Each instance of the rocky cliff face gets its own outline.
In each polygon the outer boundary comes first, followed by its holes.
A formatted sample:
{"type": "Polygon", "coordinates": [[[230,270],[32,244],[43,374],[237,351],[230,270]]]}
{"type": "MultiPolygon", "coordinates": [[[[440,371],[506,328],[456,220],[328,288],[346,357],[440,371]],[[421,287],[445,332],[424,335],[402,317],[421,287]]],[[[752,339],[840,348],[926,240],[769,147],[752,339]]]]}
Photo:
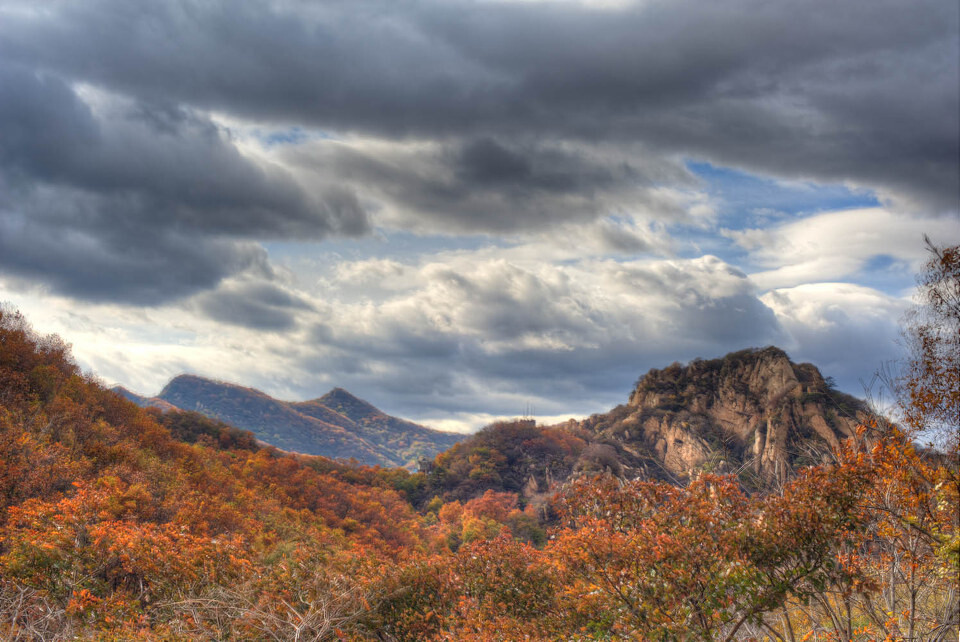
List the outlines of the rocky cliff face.
{"type": "Polygon", "coordinates": [[[819,462],[830,450],[855,433],[858,423],[866,420],[868,409],[863,402],[833,389],[813,364],[793,364],[782,350],[772,347],[759,350],[746,350],[710,361],[696,360],[687,365],[674,364],[662,370],[652,370],[639,380],[626,405],[578,423],[578,427],[619,448],[626,465],[641,474],[682,480],[697,471],[707,469],[722,472],[750,472],[760,481],[782,480],[797,466],[819,462]]]}

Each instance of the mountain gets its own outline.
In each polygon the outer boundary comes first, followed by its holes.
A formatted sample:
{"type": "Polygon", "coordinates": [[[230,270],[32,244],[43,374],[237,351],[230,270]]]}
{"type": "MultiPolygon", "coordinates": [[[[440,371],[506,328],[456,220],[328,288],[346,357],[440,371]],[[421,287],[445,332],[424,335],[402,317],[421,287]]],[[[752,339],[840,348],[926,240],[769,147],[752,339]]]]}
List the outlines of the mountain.
{"type": "Polygon", "coordinates": [[[740,351],[712,360],[695,360],[684,366],[676,363],[661,370],[653,369],[639,379],[626,404],[580,421],[574,420],[554,426],[537,426],[531,421],[507,422],[490,426],[437,457],[428,477],[429,490],[447,499],[464,499],[488,490],[520,492],[529,499],[541,496],[553,485],[572,476],[607,471],[624,478],[644,478],[683,483],[701,471],[736,474],[745,485],[758,488],[785,481],[798,467],[822,462],[845,439],[856,434],[857,426],[870,418],[866,403],[834,389],[813,364],[794,364],[781,349],[770,347],[740,351]]]}
{"type": "Polygon", "coordinates": [[[463,439],[463,435],[439,431],[408,421],[388,415],[369,403],[356,397],[342,388],[335,388],[321,398],[289,405],[299,412],[310,417],[342,426],[371,443],[376,444],[399,456],[399,461],[410,464],[424,457],[428,460],[438,453],[452,446],[463,439]]]}
{"type": "Polygon", "coordinates": [[[338,458],[354,458],[365,464],[388,466],[411,466],[421,457],[429,458],[448,448],[461,439],[461,435],[434,430],[387,415],[370,404],[339,388],[318,399],[302,402],[289,402],[277,400],[258,390],[190,375],[180,375],[169,382],[157,397],[148,399],[125,391],[119,392],[141,405],[168,405],[185,410],[195,411],[253,433],[264,442],[289,451],[338,458]]]}
{"type": "Polygon", "coordinates": [[[624,454],[623,464],[655,477],[682,480],[699,470],[752,473],[761,481],[783,481],[797,466],[818,463],[845,438],[854,436],[858,425],[867,420],[870,411],[864,402],[834,389],[813,364],[794,364],[779,347],[739,351],[714,360],[694,360],[685,366],[675,363],[661,370],[654,369],[639,379],[626,404],[575,424],[598,440],[613,445],[624,454]]]}

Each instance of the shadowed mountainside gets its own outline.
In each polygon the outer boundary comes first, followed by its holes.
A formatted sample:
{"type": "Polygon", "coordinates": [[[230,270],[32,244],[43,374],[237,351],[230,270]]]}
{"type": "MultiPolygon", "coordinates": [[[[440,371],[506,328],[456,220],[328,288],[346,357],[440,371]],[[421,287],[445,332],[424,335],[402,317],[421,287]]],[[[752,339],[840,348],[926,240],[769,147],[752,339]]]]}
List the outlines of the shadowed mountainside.
{"type": "Polygon", "coordinates": [[[118,387],[115,391],[142,406],[154,406],[166,410],[173,408],[194,411],[254,433],[258,439],[282,449],[302,453],[338,458],[354,458],[364,464],[388,466],[411,466],[421,457],[430,458],[461,440],[461,435],[434,430],[387,415],[372,405],[339,388],[318,399],[302,402],[289,402],[277,400],[258,390],[211,380],[192,375],[180,375],[169,382],[157,397],[145,398],[118,387]]]}
{"type": "Polygon", "coordinates": [[[384,413],[373,405],[354,396],[342,388],[335,388],[320,399],[288,404],[302,414],[327,422],[342,426],[366,441],[377,445],[399,456],[398,461],[402,464],[412,464],[422,457],[429,459],[464,439],[464,435],[434,430],[384,413]]]}

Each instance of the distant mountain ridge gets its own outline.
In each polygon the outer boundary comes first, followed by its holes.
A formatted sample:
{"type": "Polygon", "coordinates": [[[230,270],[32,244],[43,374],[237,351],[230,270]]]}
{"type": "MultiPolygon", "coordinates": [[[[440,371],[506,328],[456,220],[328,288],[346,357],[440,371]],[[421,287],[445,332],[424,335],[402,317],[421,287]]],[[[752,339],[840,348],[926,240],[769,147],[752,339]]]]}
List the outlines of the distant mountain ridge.
{"type": "Polygon", "coordinates": [[[493,434],[468,436],[437,431],[389,415],[339,387],[318,398],[300,402],[280,401],[254,389],[188,375],[176,376],[157,397],[145,398],[121,389],[116,391],[139,404],[196,411],[253,433],[260,440],[286,450],[337,458],[354,458],[366,464],[412,467],[420,458],[435,458],[431,484],[445,478],[435,489],[443,493],[463,485],[458,492],[466,497],[485,487],[512,490],[540,491],[572,474],[610,469],[623,477],[640,477],[682,482],[702,470],[734,473],[759,486],[787,479],[797,467],[819,462],[868,419],[870,411],[864,402],[834,389],[813,364],[794,364],[782,349],[771,347],[744,350],[711,360],[699,359],[650,371],[639,379],[627,403],[604,413],[550,427],[527,425],[493,434]],[[500,460],[498,440],[520,438],[519,455],[500,460]],[[556,452],[541,463],[532,443],[545,440],[556,452]],[[557,434],[558,429],[576,438],[572,442],[557,434]],[[523,470],[506,470],[519,465],[523,470]]]}
{"type": "Polygon", "coordinates": [[[191,375],[180,375],[171,380],[156,397],[143,397],[118,386],[114,391],[142,406],[154,406],[164,410],[178,409],[194,411],[251,432],[262,441],[288,451],[337,458],[354,458],[364,464],[388,466],[412,466],[421,457],[431,458],[461,440],[465,436],[435,430],[385,414],[371,404],[358,398],[341,388],[336,388],[320,398],[302,402],[288,402],[275,399],[259,390],[191,375]]]}

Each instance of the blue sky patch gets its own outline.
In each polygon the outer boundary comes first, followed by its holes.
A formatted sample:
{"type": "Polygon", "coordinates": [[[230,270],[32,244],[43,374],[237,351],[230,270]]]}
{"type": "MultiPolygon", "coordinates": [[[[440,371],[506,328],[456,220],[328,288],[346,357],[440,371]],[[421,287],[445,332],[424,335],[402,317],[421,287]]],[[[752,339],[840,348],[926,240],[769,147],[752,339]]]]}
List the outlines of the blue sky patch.
{"type": "Polygon", "coordinates": [[[824,184],[800,181],[785,181],[701,162],[687,162],[686,167],[703,181],[702,189],[709,195],[717,208],[718,224],[727,229],[738,230],[762,227],[793,217],[828,211],[879,206],[879,202],[874,193],[864,190],[853,190],[841,184],[824,184]]]}

